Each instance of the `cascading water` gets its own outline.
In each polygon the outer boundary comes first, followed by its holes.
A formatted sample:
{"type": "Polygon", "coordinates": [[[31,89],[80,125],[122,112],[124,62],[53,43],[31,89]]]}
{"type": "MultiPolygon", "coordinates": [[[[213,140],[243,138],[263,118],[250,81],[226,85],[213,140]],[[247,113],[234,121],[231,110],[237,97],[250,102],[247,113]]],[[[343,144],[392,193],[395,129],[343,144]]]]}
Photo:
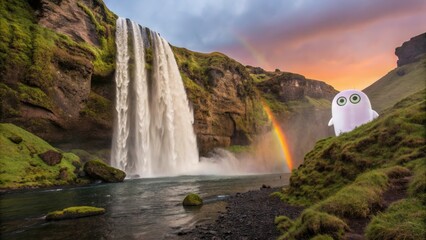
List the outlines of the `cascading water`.
{"type": "Polygon", "coordinates": [[[120,17],[117,21],[116,42],[117,49],[116,72],[116,117],[114,129],[111,162],[113,166],[125,170],[128,175],[137,175],[141,177],[168,176],[192,173],[197,166],[199,159],[195,135],[192,127],[193,117],[174,55],[168,43],[156,33],[129,20],[120,17]],[[149,63],[145,61],[148,54],[152,57],[149,63]]]}

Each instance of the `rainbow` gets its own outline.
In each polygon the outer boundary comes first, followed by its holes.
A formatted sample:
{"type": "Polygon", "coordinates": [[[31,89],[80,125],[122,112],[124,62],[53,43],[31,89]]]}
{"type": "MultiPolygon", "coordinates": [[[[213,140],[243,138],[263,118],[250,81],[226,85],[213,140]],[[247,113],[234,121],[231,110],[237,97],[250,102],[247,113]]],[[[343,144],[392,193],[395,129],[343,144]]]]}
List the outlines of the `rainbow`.
{"type": "Polygon", "coordinates": [[[264,68],[265,69],[269,70],[271,69],[270,65],[262,53],[255,48],[244,36],[240,34],[234,33],[234,36],[239,43],[243,46],[254,59],[257,63],[257,65],[264,68]]]}
{"type": "Polygon", "coordinates": [[[280,125],[274,116],[270,108],[262,101],[262,106],[268,117],[268,118],[272,123],[273,128],[275,133],[278,138],[284,158],[287,166],[290,171],[293,169],[294,164],[290,153],[289,148],[288,142],[284,132],[281,127],[280,125]]]}

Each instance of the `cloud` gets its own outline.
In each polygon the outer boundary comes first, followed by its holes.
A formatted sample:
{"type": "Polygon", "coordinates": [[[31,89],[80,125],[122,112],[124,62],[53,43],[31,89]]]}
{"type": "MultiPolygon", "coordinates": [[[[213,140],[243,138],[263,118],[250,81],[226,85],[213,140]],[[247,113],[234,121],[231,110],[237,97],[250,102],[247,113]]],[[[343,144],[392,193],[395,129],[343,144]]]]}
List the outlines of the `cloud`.
{"type": "Polygon", "coordinates": [[[107,6],[121,16],[129,18],[158,32],[174,45],[204,52],[221,51],[246,64],[259,65],[270,70],[278,67],[282,70],[298,72],[312,78],[319,78],[328,82],[341,89],[353,84],[358,88],[363,88],[395,66],[396,59],[393,54],[394,48],[411,37],[426,31],[421,23],[426,22],[426,2],[422,0],[348,0],[344,1],[334,0],[302,0],[292,1],[270,0],[266,1],[258,0],[182,0],[178,1],[170,0],[157,1],[153,0],[140,1],[130,0],[106,0],[107,6]]]}

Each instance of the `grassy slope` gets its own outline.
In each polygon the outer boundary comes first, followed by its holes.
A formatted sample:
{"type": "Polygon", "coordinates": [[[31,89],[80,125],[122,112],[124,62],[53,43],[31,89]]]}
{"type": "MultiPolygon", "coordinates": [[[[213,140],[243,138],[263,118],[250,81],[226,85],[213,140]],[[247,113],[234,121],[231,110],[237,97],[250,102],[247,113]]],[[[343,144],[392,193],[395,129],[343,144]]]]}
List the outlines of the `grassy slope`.
{"type": "Polygon", "coordinates": [[[396,68],[370,86],[363,90],[369,97],[373,107],[376,111],[381,112],[387,108],[391,107],[400,100],[426,87],[426,55],[423,59],[415,63],[413,63],[396,68]],[[403,73],[405,75],[399,76],[397,72],[403,73]]]}
{"type": "Polygon", "coordinates": [[[57,185],[63,185],[72,183],[76,183],[77,178],[74,172],[77,166],[81,165],[79,157],[71,153],[62,153],[63,157],[60,163],[55,166],[49,166],[37,155],[48,150],[59,151],[40,138],[12,124],[0,124],[0,189],[30,188],[33,187],[47,187],[57,185]],[[22,138],[22,142],[17,144],[8,139],[13,136],[17,136],[22,138]],[[67,175],[65,178],[59,178],[61,169],[66,169],[67,175]]]}
{"type": "Polygon", "coordinates": [[[305,163],[292,173],[290,187],[282,193],[275,193],[283,199],[295,204],[310,205],[295,222],[286,221],[281,239],[289,239],[310,238],[323,234],[327,235],[336,239],[341,239],[345,231],[349,230],[345,222],[347,218],[371,217],[375,209],[380,208],[382,203],[381,196],[388,186],[391,178],[413,174],[409,189],[409,198],[393,204],[382,214],[376,216],[368,227],[366,235],[370,239],[415,239],[425,234],[425,193],[426,181],[424,176],[426,155],[425,138],[426,108],[425,89],[398,103],[383,116],[348,133],[320,141],[311,152],[306,155],[305,163]],[[406,219],[407,223],[395,229],[395,224],[402,219],[406,219]]]}

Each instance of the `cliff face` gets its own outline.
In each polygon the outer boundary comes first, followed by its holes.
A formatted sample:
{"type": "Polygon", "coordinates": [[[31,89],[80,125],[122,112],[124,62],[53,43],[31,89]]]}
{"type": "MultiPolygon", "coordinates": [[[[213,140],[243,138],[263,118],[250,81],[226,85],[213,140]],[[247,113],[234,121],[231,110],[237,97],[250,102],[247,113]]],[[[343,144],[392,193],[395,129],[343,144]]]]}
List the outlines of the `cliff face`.
{"type": "Polygon", "coordinates": [[[395,53],[398,57],[397,66],[400,67],[404,65],[418,61],[420,58],[426,54],[426,33],[424,33],[410,39],[410,40],[403,43],[400,47],[396,48],[395,53]]]}
{"type": "Polygon", "coordinates": [[[260,102],[260,96],[256,93],[254,83],[246,69],[239,63],[220,53],[215,53],[205,54],[193,52],[183,48],[174,48],[174,51],[188,95],[194,111],[194,128],[197,135],[198,146],[202,155],[216,147],[227,147],[231,145],[246,145],[250,144],[254,136],[260,132],[267,123],[266,117],[263,112],[260,102]]]}
{"type": "Polygon", "coordinates": [[[320,81],[307,79],[303,76],[298,74],[277,71],[273,72],[267,72],[260,68],[247,67],[252,77],[257,81],[256,85],[259,90],[262,97],[275,113],[276,117],[285,133],[289,142],[289,147],[296,165],[302,163],[304,155],[312,148],[317,140],[334,135],[332,129],[326,125],[331,117],[331,101],[338,92],[332,86],[320,81]]]}
{"type": "Polygon", "coordinates": [[[307,97],[318,99],[324,98],[330,100],[334,97],[337,92],[333,87],[325,83],[320,81],[307,79],[304,76],[297,74],[283,72],[285,73],[276,73],[269,79],[261,82],[256,85],[263,93],[268,94],[272,94],[278,99],[283,102],[302,100],[307,97]]]}
{"type": "Polygon", "coordinates": [[[2,12],[0,46],[2,54],[0,58],[0,92],[1,102],[0,121],[15,123],[51,142],[66,142],[79,141],[83,138],[105,139],[110,135],[108,131],[112,124],[112,104],[113,88],[111,88],[114,60],[114,41],[113,37],[115,20],[115,16],[106,9],[102,2],[94,0],[77,2],[72,0],[52,1],[43,0],[21,1],[6,0],[0,3],[0,11],[2,12]]]}

